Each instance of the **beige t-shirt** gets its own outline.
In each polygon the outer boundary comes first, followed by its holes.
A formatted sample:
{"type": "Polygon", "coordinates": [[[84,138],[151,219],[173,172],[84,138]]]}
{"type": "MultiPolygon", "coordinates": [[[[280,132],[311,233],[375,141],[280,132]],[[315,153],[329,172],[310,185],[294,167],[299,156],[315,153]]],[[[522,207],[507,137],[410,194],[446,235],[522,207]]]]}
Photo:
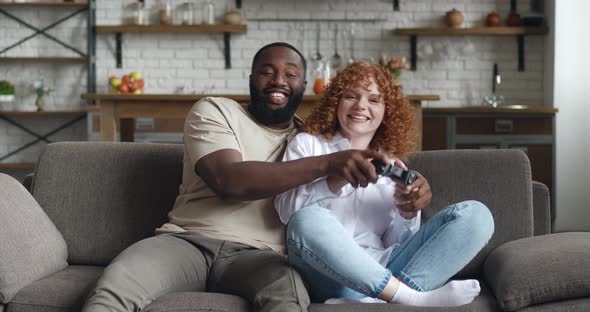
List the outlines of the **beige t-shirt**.
{"type": "Polygon", "coordinates": [[[298,132],[293,125],[286,129],[277,130],[263,126],[252,117],[244,106],[230,99],[209,97],[201,100],[194,104],[185,121],[184,142],[183,180],[174,208],[169,214],[169,221],[155,232],[160,233],[194,232],[207,237],[241,243],[260,248],[270,248],[284,254],[284,228],[274,208],[272,198],[253,201],[242,201],[222,199],[216,195],[194,171],[196,162],[204,156],[222,149],[233,149],[241,152],[243,161],[260,161],[271,162],[280,161],[288,142],[298,132]]]}

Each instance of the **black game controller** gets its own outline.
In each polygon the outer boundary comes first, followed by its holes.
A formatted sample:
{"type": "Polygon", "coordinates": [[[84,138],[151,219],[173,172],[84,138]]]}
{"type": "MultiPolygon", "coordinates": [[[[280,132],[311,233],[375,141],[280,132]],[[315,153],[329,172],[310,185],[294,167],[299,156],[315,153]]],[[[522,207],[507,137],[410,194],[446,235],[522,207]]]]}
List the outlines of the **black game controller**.
{"type": "Polygon", "coordinates": [[[371,162],[375,167],[378,174],[384,176],[390,177],[392,179],[399,181],[406,186],[412,184],[418,177],[418,173],[413,170],[404,170],[401,168],[397,167],[392,164],[385,165],[380,161],[375,159],[371,161],[371,162]]]}

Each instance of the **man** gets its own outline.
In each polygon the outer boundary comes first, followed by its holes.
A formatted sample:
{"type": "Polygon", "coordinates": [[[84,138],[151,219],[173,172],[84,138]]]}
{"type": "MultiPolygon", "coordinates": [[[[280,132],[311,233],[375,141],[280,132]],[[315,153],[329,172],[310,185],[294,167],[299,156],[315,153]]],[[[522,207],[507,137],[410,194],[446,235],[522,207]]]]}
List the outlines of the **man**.
{"type": "Polygon", "coordinates": [[[174,207],[169,215],[170,221],[157,230],[160,235],[140,241],[122,252],[107,268],[87,301],[84,311],[138,311],[163,294],[182,291],[208,291],[238,295],[251,302],[254,311],[306,311],[309,304],[309,298],[299,275],[289,267],[285,255],[284,228],[273,207],[273,196],[326,175],[342,176],[355,186],[365,186],[378,179],[374,169],[367,159],[374,158],[386,161],[385,155],[369,151],[348,151],[287,162],[280,162],[288,140],[297,133],[294,114],[301,101],[306,85],[305,77],[306,65],[304,58],[298,50],[286,43],[274,43],[261,48],[254,57],[250,79],[251,104],[244,106],[226,98],[206,98],[196,103],[188,114],[185,124],[183,181],[174,207]]]}

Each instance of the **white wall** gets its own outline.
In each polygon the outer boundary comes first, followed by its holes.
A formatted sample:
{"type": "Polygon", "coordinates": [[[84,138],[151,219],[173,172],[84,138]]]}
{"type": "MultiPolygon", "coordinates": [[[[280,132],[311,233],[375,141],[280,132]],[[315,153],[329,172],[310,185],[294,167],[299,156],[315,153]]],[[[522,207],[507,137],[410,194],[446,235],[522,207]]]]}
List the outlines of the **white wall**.
{"type": "MultiPolygon", "coordinates": [[[[287,41],[299,48],[308,59],[315,53],[316,24],[321,24],[321,52],[325,57],[333,55],[333,30],[336,24],[324,19],[375,19],[375,22],[356,22],[355,58],[368,59],[385,52],[391,56],[409,56],[409,37],[393,35],[392,30],[398,27],[442,26],[442,16],[454,7],[464,12],[465,18],[464,26],[481,26],[489,10],[497,10],[503,18],[508,14],[509,0],[435,0],[400,1],[401,10],[394,13],[391,0],[273,0],[247,0],[242,2],[248,28],[246,34],[232,34],[231,49],[233,69],[224,70],[223,51],[223,38],[221,34],[123,34],[123,69],[115,69],[114,34],[99,34],[97,38],[97,88],[99,92],[108,92],[107,82],[110,75],[121,75],[136,70],[144,72],[147,93],[170,93],[183,86],[186,92],[248,94],[247,80],[253,55],[262,45],[275,41],[287,41]],[[318,20],[313,22],[285,22],[280,19],[303,18],[318,20]],[[260,17],[276,21],[259,21],[260,17]]],[[[493,62],[499,64],[504,83],[497,90],[506,97],[507,104],[544,105],[544,56],[545,36],[526,37],[526,72],[517,72],[517,40],[513,37],[419,37],[418,72],[403,72],[401,79],[407,94],[439,94],[441,102],[426,102],[425,107],[480,105],[482,97],[490,93],[493,62]]],[[[49,64],[14,64],[0,62],[0,79],[9,77],[18,84],[20,108],[31,109],[34,98],[28,89],[28,83],[35,77],[43,76],[56,91],[52,99],[51,109],[69,109],[81,106],[79,95],[85,88],[85,69],[79,65],[60,66],[49,64]]],[[[97,0],[97,25],[117,25],[124,21],[126,7],[132,0],[97,0]]],[[[78,47],[85,49],[84,18],[77,18],[50,32],[60,38],[73,40],[78,47]]],[[[64,15],[64,10],[24,8],[11,9],[35,25],[48,25],[51,20],[64,15]]],[[[31,32],[11,20],[0,18],[0,49],[31,32]]],[[[48,52],[71,54],[58,49],[53,42],[38,37],[10,54],[38,55],[48,52]]],[[[341,34],[340,53],[345,59],[350,55],[348,36],[341,34]]],[[[0,148],[12,149],[2,135],[12,127],[0,121],[0,148]]],[[[234,4],[235,0],[215,0],[218,20],[222,16],[227,4],[234,4]]],[[[24,133],[10,130],[14,140],[25,141],[32,137],[24,133]]],[[[528,0],[519,0],[518,10],[523,14],[528,11],[528,0]]],[[[24,154],[9,161],[35,161],[24,154]]],[[[338,22],[339,30],[348,30],[351,22],[338,22]]],[[[156,0],[146,0],[154,16],[156,0]]],[[[185,0],[172,0],[176,6],[185,0]]],[[[193,0],[199,5],[203,0],[193,0]]]]}
{"type": "Polygon", "coordinates": [[[577,230],[590,231],[590,194],[588,187],[590,180],[590,120],[590,84],[588,80],[590,73],[590,42],[588,34],[588,12],[590,12],[590,2],[586,0],[579,0],[559,1],[555,0],[555,7],[556,16],[555,23],[555,65],[554,88],[554,102],[559,111],[556,124],[557,140],[556,212],[555,231],[570,231],[577,230]]]}

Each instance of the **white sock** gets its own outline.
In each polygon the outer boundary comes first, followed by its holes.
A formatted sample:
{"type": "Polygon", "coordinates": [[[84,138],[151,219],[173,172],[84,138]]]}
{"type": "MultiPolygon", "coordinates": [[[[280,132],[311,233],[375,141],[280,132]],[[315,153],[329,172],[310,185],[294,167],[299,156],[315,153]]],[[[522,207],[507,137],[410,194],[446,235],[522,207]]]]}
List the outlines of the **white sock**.
{"type": "Polygon", "coordinates": [[[432,307],[449,307],[458,306],[471,303],[480,291],[479,281],[471,279],[472,280],[451,281],[440,288],[424,292],[420,292],[413,289],[402,283],[400,285],[396,293],[391,302],[415,306],[432,307]]]}

